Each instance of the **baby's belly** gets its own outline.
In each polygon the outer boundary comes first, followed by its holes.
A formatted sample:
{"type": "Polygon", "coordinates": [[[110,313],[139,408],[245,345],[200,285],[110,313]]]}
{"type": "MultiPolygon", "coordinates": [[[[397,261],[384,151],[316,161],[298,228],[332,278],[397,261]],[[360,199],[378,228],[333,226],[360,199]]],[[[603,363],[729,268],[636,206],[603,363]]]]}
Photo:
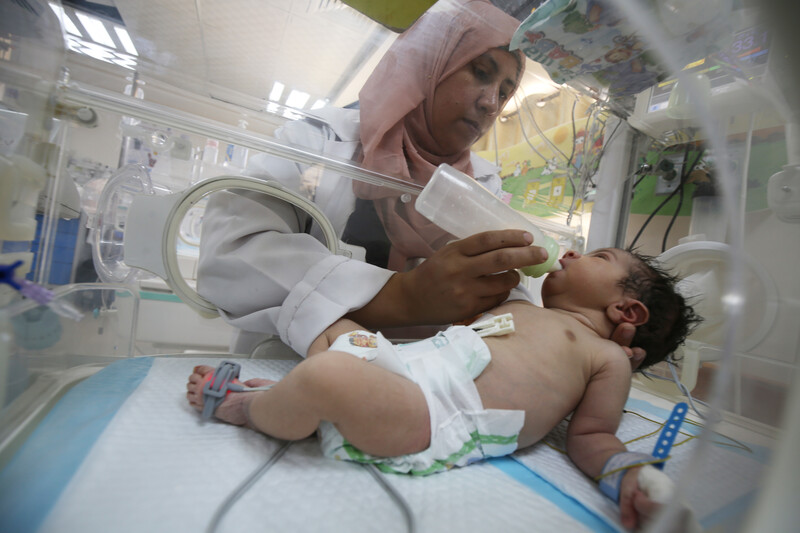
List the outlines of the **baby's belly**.
{"type": "Polygon", "coordinates": [[[574,410],[581,398],[586,384],[573,373],[562,375],[558,372],[552,373],[534,365],[520,364],[506,365],[504,360],[493,357],[492,361],[475,382],[485,409],[498,409],[521,410],[525,412],[525,422],[520,435],[520,447],[528,446],[540,440],[574,410]]]}

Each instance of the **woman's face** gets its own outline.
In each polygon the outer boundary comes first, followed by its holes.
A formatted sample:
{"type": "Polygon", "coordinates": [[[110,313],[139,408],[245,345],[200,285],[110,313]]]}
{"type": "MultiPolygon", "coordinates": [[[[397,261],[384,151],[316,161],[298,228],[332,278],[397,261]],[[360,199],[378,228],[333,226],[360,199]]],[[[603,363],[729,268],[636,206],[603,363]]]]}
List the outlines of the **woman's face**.
{"type": "Polygon", "coordinates": [[[515,90],[518,82],[519,64],[518,59],[510,52],[496,48],[488,51],[470,62],[439,83],[435,90],[433,98],[433,114],[431,118],[432,134],[438,145],[442,156],[452,155],[467,149],[483,135],[490,127],[515,90]]]}

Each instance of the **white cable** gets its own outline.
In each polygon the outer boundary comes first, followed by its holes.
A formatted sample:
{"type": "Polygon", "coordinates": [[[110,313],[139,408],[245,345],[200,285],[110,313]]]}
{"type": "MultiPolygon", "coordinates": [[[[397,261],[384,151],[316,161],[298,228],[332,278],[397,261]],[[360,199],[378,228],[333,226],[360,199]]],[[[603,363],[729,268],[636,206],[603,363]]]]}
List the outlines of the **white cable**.
{"type": "MultiPolygon", "coordinates": [[[[215,533],[224,517],[241,497],[246,492],[284,455],[295,441],[286,441],[272,456],[238,486],[234,490],[216,510],[207,528],[205,533],[215,533]]],[[[393,501],[399,506],[404,518],[409,533],[417,533],[416,521],[410,506],[403,496],[390,484],[373,464],[363,464],[393,501]]],[[[249,390],[265,390],[261,388],[252,388],[249,390]]]]}
{"type": "Polygon", "coordinates": [[[242,388],[242,392],[247,392],[264,391],[269,390],[277,384],[277,383],[273,384],[259,387],[251,387],[243,386],[242,388]]]}
{"type": "Polygon", "coordinates": [[[534,118],[527,100],[523,100],[523,104],[534,127],[537,131],[542,139],[549,145],[552,151],[554,156],[559,154],[564,158],[565,164],[568,162],[568,158],[566,154],[557,147],[543,132],[534,118]]]}
{"type": "MultiPolygon", "coordinates": [[[[548,159],[544,157],[544,155],[537,150],[530,140],[524,127],[522,115],[520,111],[519,115],[520,129],[526,142],[529,146],[543,161],[546,166],[548,159]]],[[[515,99],[517,99],[518,109],[521,105],[521,102],[519,100],[519,96],[515,94],[515,99]]]]}
{"type": "Polygon", "coordinates": [[[668,360],[666,361],[672,375],[672,378],[662,376],[648,372],[642,370],[641,374],[649,378],[673,382],[687,399],[692,409],[698,417],[708,422],[717,422],[721,420],[719,414],[712,411],[711,415],[704,414],[696,407],[696,402],[706,407],[710,408],[709,404],[693,397],[687,387],[680,381],[676,371],[675,364],[668,360]]]}
{"type": "Polygon", "coordinates": [[[414,515],[408,503],[398,491],[388,482],[375,465],[367,463],[365,465],[370,473],[374,477],[387,493],[401,509],[403,515],[407,525],[407,529],[409,533],[416,533],[417,529],[414,515]]]}
{"type": "Polygon", "coordinates": [[[215,533],[223,517],[241,497],[249,489],[284,455],[295,441],[286,441],[272,456],[238,486],[226,499],[218,508],[214,515],[206,530],[207,533],[215,533]]]}

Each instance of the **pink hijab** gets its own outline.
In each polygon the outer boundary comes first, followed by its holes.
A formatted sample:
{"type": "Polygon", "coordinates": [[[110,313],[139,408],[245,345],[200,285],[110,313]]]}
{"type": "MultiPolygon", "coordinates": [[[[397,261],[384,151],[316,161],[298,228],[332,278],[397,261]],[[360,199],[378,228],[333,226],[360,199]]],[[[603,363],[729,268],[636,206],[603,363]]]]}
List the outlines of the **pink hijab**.
{"type": "MultiPolygon", "coordinates": [[[[362,166],[425,186],[438,164],[447,163],[472,176],[469,148],[450,156],[433,155],[436,143],[430,132],[433,95],[438,83],[491,48],[507,45],[519,24],[517,20],[484,0],[461,0],[444,10],[437,4],[399,37],[386,53],[360,92],[360,132],[363,154],[362,166]]],[[[403,270],[407,258],[429,257],[452,237],[415,211],[413,201],[405,203],[400,200],[400,192],[354,180],[353,187],[356,197],[374,200],[376,210],[392,243],[389,265],[392,270],[403,270]]]]}

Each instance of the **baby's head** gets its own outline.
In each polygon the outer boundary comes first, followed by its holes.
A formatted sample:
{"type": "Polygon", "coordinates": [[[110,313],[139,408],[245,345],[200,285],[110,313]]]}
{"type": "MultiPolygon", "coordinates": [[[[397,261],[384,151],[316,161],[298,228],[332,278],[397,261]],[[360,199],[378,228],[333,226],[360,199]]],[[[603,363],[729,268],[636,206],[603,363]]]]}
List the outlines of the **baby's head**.
{"type": "Polygon", "coordinates": [[[597,250],[584,255],[570,251],[561,260],[563,270],[550,274],[543,284],[542,295],[545,307],[579,311],[593,311],[604,314],[612,324],[628,322],[636,326],[636,333],[631,345],[645,349],[647,356],[638,369],[643,369],[664,360],[678,348],[700,320],[693,309],[675,289],[677,278],[658,266],[654,259],[635,252],[612,248],[597,250]]]}
{"type": "Polygon", "coordinates": [[[627,251],[635,260],[629,276],[620,283],[626,294],[633,295],[646,306],[649,312],[649,320],[638,326],[631,345],[643,348],[648,354],[637,370],[641,370],[665,360],[681,345],[685,342],[686,338],[702,320],[702,319],[676,290],[676,283],[680,280],[659,266],[654,258],[640,254],[634,251],[627,251]]]}

